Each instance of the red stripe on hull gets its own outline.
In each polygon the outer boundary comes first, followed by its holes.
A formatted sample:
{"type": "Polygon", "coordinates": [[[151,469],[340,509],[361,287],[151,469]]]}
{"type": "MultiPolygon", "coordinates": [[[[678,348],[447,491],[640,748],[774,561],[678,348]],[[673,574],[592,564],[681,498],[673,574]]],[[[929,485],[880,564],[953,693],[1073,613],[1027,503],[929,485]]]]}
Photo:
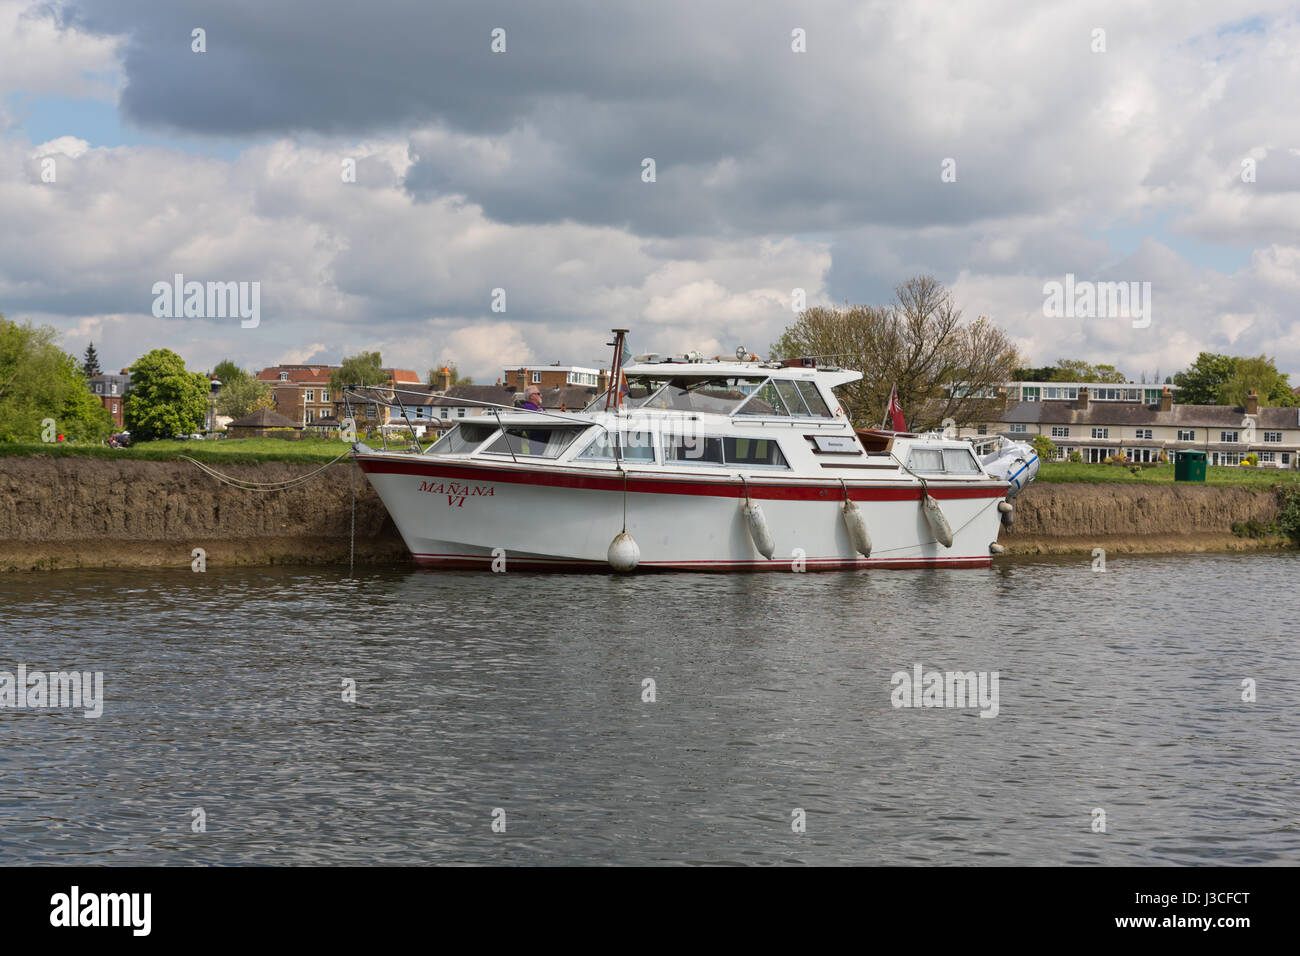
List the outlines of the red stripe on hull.
{"type": "MultiPolygon", "coordinates": [[[[807,572],[880,569],[987,568],[992,566],[992,557],[972,557],[968,558],[936,558],[849,560],[827,559],[805,561],[807,572]]],[[[734,572],[793,572],[789,561],[685,561],[681,562],[642,562],[636,571],[685,571],[701,573],[734,572]]],[[[605,562],[558,559],[507,558],[507,569],[514,570],[567,572],[614,572],[605,562]]],[[[489,570],[494,560],[491,556],[444,554],[415,554],[414,559],[423,568],[448,570],[489,570]]]]}
{"type": "MultiPolygon", "coordinates": [[[[491,466],[357,457],[358,466],[367,474],[403,474],[421,477],[620,492],[625,488],[623,478],[543,470],[525,471],[491,466]]],[[[699,479],[628,477],[626,489],[631,493],[709,496],[740,499],[745,496],[745,489],[738,478],[699,479]]],[[[751,480],[747,486],[753,499],[825,501],[844,500],[839,481],[832,484],[763,484],[751,480]]],[[[1004,483],[962,487],[948,486],[931,482],[929,486],[931,496],[940,500],[1002,498],[1008,486],[1004,483]]],[[[855,501],[894,501],[921,500],[921,488],[909,484],[902,487],[850,487],[850,497],[855,501]]]]}

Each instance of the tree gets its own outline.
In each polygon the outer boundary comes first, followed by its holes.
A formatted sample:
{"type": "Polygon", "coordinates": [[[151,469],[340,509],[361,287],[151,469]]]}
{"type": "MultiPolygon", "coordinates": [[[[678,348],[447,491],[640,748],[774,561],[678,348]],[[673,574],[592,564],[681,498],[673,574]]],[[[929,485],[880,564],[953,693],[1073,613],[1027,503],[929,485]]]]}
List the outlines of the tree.
{"type": "Polygon", "coordinates": [[[1257,392],[1260,404],[1270,406],[1293,406],[1298,403],[1288,380],[1288,375],[1280,372],[1271,358],[1262,355],[1255,357],[1237,357],[1233,359],[1233,369],[1231,377],[1220,385],[1217,392],[1217,404],[1233,406],[1244,406],[1251,391],[1257,392]]]}
{"type": "Polygon", "coordinates": [[[1231,378],[1234,372],[1235,360],[1229,356],[1205,352],[1201,352],[1193,363],[1185,370],[1174,374],[1174,384],[1179,387],[1178,398],[1179,404],[1217,404],[1219,388],[1231,378]]]}
{"type": "Polygon", "coordinates": [[[217,363],[213,370],[213,377],[225,386],[239,380],[251,378],[250,374],[229,358],[217,363]]]}
{"type": "Polygon", "coordinates": [[[1093,365],[1082,360],[1070,359],[1058,359],[1056,365],[1036,368],[1031,367],[1014,369],[1012,377],[1017,381],[1040,382],[1118,383],[1127,382],[1126,376],[1112,365],[1106,364],[1093,365]]]}
{"type": "Polygon", "coordinates": [[[268,384],[249,375],[235,375],[229,380],[216,376],[223,383],[217,395],[215,406],[218,413],[237,420],[260,409],[273,408],[275,404],[272,389],[268,384]]]}
{"type": "Polygon", "coordinates": [[[152,440],[195,431],[202,427],[208,406],[209,380],[201,374],[187,371],[182,358],[170,349],[156,349],[139,358],[131,367],[132,383],[124,405],[125,422],[134,440],[152,440]]]}
{"type": "Polygon", "coordinates": [[[385,384],[390,377],[382,368],[382,359],[379,351],[361,353],[344,358],[340,367],[332,371],[330,380],[331,388],[337,391],[349,386],[377,386],[385,384]]]}
{"type": "Polygon", "coordinates": [[[84,375],[87,379],[91,379],[101,374],[101,370],[97,354],[92,342],[89,342],[86,350],[82,364],[82,370],[84,375]]]}
{"type": "Polygon", "coordinates": [[[1058,453],[1058,446],[1045,435],[1041,434],[1037,434],[1033,438],[1030,443],[1036,453],[1042,462],[1054,461],[1058,453]]]}
{"type": "Polygon", "coordinates": [[[428,369],[427,383],[431,388],[440,384],[440,373],[442,368],[447,368],[450,374],[448,386],[467,385],[473,385],[471,376],[462,376],[454,362],[445,360],[436,368],[428,369]]]}
{"type": "Polygon", "coordinates": [[[918,275],[896,288],[896,302],[888,306],[817,307],[804,311],[771,348],[774,357],[816,356],[862,372],[863,378],[842,388],[838,394],[851,420],[858,426],[877,426],[881,422],[892,386],[897,385],[900,400],[913,430],[939,428],[948,417],[960,425],[990,415],[989,395],[1010,378],[1020,359],[1007,335],[984,316],[965,324],[948,291],[932,277],[918,275]]]}
{"type": "Polygon", "coordinates": [[[13,323],[0,314],[0,441],[42,441],[51,430],[46,424],[47,419],[53,420],[53,432],[79,441],[99,441],[108,435],[114,426],[111,415],[90,391],[80,363],[56,345],[58,333],[53,327],[13,323]]]}

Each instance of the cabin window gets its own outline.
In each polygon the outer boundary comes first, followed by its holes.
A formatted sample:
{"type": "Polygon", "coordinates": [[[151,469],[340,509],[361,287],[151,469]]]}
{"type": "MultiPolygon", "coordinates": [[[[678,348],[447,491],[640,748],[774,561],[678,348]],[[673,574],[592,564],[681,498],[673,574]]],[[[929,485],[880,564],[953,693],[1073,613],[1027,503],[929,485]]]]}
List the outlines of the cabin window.
{"type": "Polygon", "coordinates": [[[971,451],[966,448],[944,448],[942,453],[944,469],[947,473],[968,475],[980,473],[980,468],[971,451]]]}
{"type": "Polygon", "coordinates": [[[651,408],[695,412],[728,414],[742,404],[761,383],[763,379],[735,376],[695,375],[656,376],[629,376],[627,406],[633,408],[651,408]]]}
{"type": "Polygon", "coordinates": [[[435,455],[464,454],[471,452],[499,430],[493,425],[462,423],[446,432],[426,453],[435,455]]]}
{"type": "Polygon", "coordinates": [[[981,470],[970,448],[947,448],[939,449],[913,448],[908,459],[908,469],[919,474],[938,474],[945,473],[959,475],[978,475],[981,470]]]}
{"type": "Polygon", "coordinates": [[[769,439],[738,437],[723,438],[725,462],[729,465],[788,467],[786,460],[777,442],[769,439]]]}
{"type": "Polygon", "coordinates": [[[784,404],[791,415],[798,417],[811,417],[799,390],[794,382],[789,380],[774,380],[774,384],[784,404]]]}
{"type": "Polygon", "coordinates": [[[558,457],[584,429],[579,427],[551,427],[531,426],[513,426],[505,428],[503,433],[485,449],[486,453],[506,455],[552,458],[558,457]]]}
{"type": "Polygon", "coordinates": [[[908,468],[916,473],[940,473],[944,471],[943,455],[940,449],[913,449],[909,455],[908,468]]]}
{"type": "Polygon", "coordinates": [[[664,450],[666,463],[723,465],[722,438],[691,435],[665,436],[664,450]]]}
{"type": "Polygon", "coordinates": [[[800,380],[796,384],[811,414],[817,417],[832,417],[833,413],[827,405],[817,387],[813,382],[800,380]]]}
{"type": "Polygon", "coordinates": [[[763,416],[774,416],[785,417],[790,414],[772,382],[768,381],[755,391],[746,404],[740,409],[737,414],[763,416]]]}
{"type": "Polygon", "coordinates": [[[653,437],[649,431],[640,431],[613,433],[601,430],[596,437],[577,457],[581,459],[608,460],[618,460],[653,463],[655,459],[653,437]]]}

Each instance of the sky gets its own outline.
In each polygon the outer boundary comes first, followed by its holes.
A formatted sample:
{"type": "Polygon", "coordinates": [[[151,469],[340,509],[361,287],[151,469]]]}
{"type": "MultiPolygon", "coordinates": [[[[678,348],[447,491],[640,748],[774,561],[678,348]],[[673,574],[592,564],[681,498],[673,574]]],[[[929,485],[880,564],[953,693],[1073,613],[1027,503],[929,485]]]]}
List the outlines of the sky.
{"type": "Polygon", "coordinates": [[[449,360],[482,383],[521,363],[608,364],[609,328],[628,327],[634,352],[767,353],[799,305],[884,304],[907,277],[929,273],[948,286],[966,317],[987,316],[1010,333],[1028,365],[1072,358],[1114,364],[1133,379],[1162,380],[1205,351],[1270,356],[1300,381],[1300,110],[1300,8],[1291,2],[891,3],[659,0],[649,5],[590,0],[218,0],[0,0],[0,313],[59,329],[64,347],[79,355],[92,340],[106,369],[124,367],[149,348],[174,348],[197,371],[228,357],[248,367],[301,362],[337,364],[343,355],[377,348],[387,364],[424,371],[449,360]],[[154,283],[185,281],[259,283],[258,325],[222,316],[156,317],[154,283]],[[1045,283],[1076,281],[1150,283],[1150,320],[1046,315],[1045,283]]]}

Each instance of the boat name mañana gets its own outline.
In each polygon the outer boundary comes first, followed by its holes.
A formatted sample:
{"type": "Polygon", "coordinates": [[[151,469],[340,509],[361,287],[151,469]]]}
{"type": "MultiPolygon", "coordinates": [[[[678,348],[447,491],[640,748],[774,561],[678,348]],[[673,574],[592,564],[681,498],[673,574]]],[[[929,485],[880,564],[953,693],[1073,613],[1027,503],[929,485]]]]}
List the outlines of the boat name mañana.
{"type": "Polygon", "coordinates": [[[417,491],[447,496],[447,503],[449,507],[462,507],[468,497],[494,496],[494,487],[481,485],[463,485],[455,482],[437,483],[422,480],[417,491]]]}

